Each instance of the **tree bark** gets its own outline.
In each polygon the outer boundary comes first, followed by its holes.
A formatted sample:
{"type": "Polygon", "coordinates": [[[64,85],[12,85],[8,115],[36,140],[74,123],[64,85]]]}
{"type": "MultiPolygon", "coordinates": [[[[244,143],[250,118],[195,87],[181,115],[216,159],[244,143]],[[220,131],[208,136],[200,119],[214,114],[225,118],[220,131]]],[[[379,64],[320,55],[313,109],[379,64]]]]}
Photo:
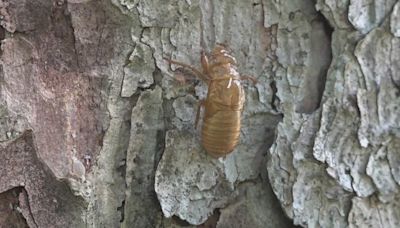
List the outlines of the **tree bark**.
{"type": "Polygon", "coordinates": [[[265,0],[242,1],[196,0],[56,0],[0,0],[0,37],[1,41],[0,102],[0,227],[295,227],[398,227],[400,222],[399,188],[400,182],[400,64],[400,11],[400,1],[310,0],[283,1],[265,0]],[[200,51],[210,52],[217,43],[227,44],[238,61],[240,74],[257,77],[257,85],[246,84],[246,102],[242,117],[241,140],[233,153],[221,159],[210,158],[201,146],[199,132],[194,125],[197,103],[206,96],[207,86],[195,80],[181,85],[176,78],[189,73],[163,60],[163,56],[200,67],[200,51]]]}

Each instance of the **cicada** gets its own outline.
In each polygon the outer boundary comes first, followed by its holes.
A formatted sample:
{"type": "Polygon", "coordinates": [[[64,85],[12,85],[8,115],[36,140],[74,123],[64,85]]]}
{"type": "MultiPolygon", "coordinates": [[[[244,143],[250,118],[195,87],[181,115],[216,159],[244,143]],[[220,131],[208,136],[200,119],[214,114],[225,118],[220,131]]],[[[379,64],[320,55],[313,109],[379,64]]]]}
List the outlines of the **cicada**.
{"type": "Polygon", "coordinates": [[[225,45],[217,44],[210,54],[206,55],[204,51],[201,52],[201,60],[202,70],[198,70],[194,66],[173,60],[165,58],[169,63],[181,66],[190,70],[200,79],[204,81],[208,86],[208,90],[206,99],[200,101],[196,116],[195,126],[197,126],[200,114],[201,108],[204,107],[203,123],[201,133],[201,143],[207,153],[216,158],[223,157],[232,152],[239,142],[241,123],[241,115],[245,101],[245,92],[241,80],[250,80],[256,83],[256,79],[248,76],[241,76],[238,72],[237,68],[238,64],[231,52],[225,45]]]}

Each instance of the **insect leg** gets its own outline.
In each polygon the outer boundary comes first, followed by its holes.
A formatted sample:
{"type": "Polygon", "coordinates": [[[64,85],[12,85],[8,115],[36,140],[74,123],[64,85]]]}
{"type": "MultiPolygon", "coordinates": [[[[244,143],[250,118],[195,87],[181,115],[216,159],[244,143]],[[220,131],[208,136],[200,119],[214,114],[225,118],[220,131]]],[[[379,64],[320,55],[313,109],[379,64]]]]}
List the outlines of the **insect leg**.
{"type": "Polygon", "coordinates": [[[195,123],[195,127],[197,130],[198,122],[200,115],[201,107],[205,105],[205,100],[203,99],[204,100],[200,100],[199,103],[196,115],[195,123]]]}
{"type": "Polygon", "coordinates": [[[185,68],[187,68],[191,70],[195,75],[204,81],[207,82],[209,81],[208,77],[194,67],[187,64],[183,63],[173,60],[169,59],[164,57],[164,60],[168,61],[171,64],[173,64],[181,66],[185,68]]]}
{"type": "Polygon", "coordinates": [[[201,52],[201,63],[203,71],[203,72],[205,75],[209,75],[209,65],[208,58],[205,53],[203,49],[201,52]]]}
{"type": "Polygon", "coordinates": [[[240,80],[248,80],[252,82],[254,86],[258,81],[255,77],[243,75],[241,75],[240,78],[240,80]]]}

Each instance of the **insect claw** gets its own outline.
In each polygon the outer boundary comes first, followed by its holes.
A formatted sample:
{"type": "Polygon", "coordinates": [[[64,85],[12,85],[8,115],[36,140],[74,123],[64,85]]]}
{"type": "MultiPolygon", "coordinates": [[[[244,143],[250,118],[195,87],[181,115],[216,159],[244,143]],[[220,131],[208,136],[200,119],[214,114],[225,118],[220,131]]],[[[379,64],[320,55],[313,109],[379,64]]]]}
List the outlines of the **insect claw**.
{"type": "Polygon", "coordinates": [[[194,67],[188,64],[184,63],[174,60],[164,57],[162,58],[167,61],[171,64],[174,64],[180,66],[189,70],[195,74],[198,77],[204,81],[208,82],[209,78],[197,69],[194,67]]]}
{"type": "Polygon", "coordinates": [[[240,79],[243,80],[248,80],[252,82],[253,86],[255,86],[258,82],[257,78],[250,76],[249,76],[243,75],[245,76],[240,76],[240,79]]]}
{"type": "Polygon", "coordinates": [[[254,87],[258,82],[259,81],[255,78],[254,78],[250,81],[252,81],[254,87]]]}
{"type": "Polygon", "coordinates": [[[172,64],[173,61],[169,58],[165,57],[163,57],[164,60],[171,64],[172,64]]]}

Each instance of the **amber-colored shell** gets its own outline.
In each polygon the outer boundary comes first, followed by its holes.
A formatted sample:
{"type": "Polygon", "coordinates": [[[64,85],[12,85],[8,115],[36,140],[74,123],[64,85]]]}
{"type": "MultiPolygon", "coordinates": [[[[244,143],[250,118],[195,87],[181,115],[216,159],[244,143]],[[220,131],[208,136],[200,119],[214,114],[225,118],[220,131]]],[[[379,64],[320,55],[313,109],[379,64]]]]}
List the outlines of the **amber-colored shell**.
{"type": "Polygon", "coordinates": [[[243,88],[238,79],[224,79],[222,80],[211,81],[209,85],[207,98],[205,102],[205,110],[202,129],[202,144],[207,152],[214,157],[219,157],[224,156],[233,151],[239,141],[241,122],[241,114],[245,98],[243,88]]]}
{"type": "Polygon", "coordinates": [[[234,57],[230,55],[228,51],[223,46],[217,46],[213,51],[210,57],[209,76],[211,80],[209,81],[207,98],[205,101],[205,110],[202,129],[202,145],[208,153],[214,157],[222,157],[232,152],[239,141],[241,122],[241,114],[245,100],[245,95],[244,90],[239,79],[239,75],[236,70],[236,61],[234,57]]]}
{"type": "Polygon", "coordinates": [[[222,157],[232,152],[237,145],[239,141],[241,122],[241,114],[245,100],[245,95],[243,87],[240,80],[241,78],[236,70],[237,66],[237,61],[223,45],[217,45],[211,53],[208,60],[204,54],[202,58],[203,71],[202,72],[189,65],[172,60],[167,60],[171,63],[183,66],[189,68],[208,84],[208,92],[206,100],[201,103],[205,108],[202,127],[201,140],[203,146],[210,155],[216,158],[222,157]]]}

